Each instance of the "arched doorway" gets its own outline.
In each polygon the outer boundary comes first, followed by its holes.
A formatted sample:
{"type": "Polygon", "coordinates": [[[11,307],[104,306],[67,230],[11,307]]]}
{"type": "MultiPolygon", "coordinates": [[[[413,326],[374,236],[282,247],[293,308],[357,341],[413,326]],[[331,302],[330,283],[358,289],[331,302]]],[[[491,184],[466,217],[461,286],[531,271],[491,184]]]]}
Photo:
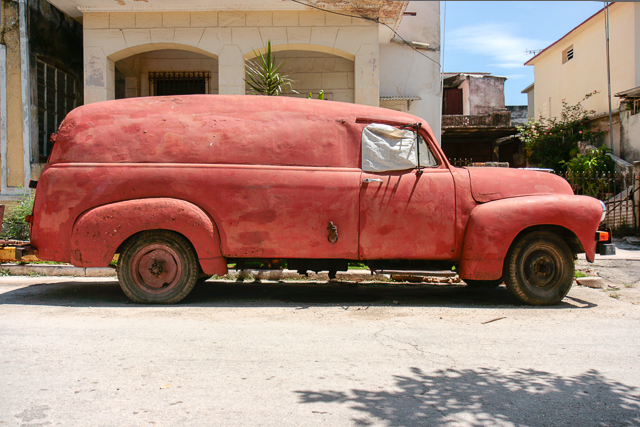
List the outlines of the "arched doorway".
{"type": "Polygon", "coordinates": [[[192,94],[218,94],[218,59],[197,52],[175,49],[162,49],[145,52],[127,57],[115,62],[115,99],[143,96],[192,94]]]}

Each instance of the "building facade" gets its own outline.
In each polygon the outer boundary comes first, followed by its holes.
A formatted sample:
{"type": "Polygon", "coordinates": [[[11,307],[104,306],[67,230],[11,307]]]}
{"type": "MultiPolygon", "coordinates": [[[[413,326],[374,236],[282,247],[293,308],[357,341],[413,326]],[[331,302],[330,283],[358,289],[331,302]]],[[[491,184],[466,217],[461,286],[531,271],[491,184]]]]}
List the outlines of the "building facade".
{"type": "MultiPolygon", "coordinates": [[[[523,91],[529,95],[529,102],[533,105],[532,118],[549,118],[561,116],[563,101],[572,106],[580,102],[586,109],[595,111],[594,119],[602,130],[609,128],[609,109],[606,36],[606,9],[602,9],[563,37],[537,54],[525,64],[534,66],[534,84],[523,91]],[[598,93],[583,101],[585,95],[594,92],[598,93]]],[[[640,3],[630,2],[617,2],[610,5],[608,9],[610,82],[611,86],[613,122],[613,144],[611,148],[615,155],[631,161],[640,159],[634,152],[640,153],[640,141],[623,141],[620,135],[626,133],[621,127],[621,98],[614,95],[640,86],[640,3]]],[[[610,145],[610,137],[606,136],[605,141],[610,145]]]]}
{"type": "MultiPolygon", "coordinates": [[[[436,134],[440,135],[440,18],[438,2],[364,0],[355,2],[256,0],[252,1],[194,0],[178,3],[167,0],[150,0],[142,2],[87,0],[52,0],[50,8],[81,29],[79,51],[55,63],[69,72],[81,88],[74,105],[131,97],[195,93],[220,94],[251,94],[245,82],[247,61],[251,60],[270,43],[278,62],[286,62],[282,71],[295,81],[296,93],[287,95],[307,97],[323,91],[326,99],[392,108],[409,112],[427,120],[436,134]],[[76,61],[81,59],[81,70],[77,70],[76,61]]],[[[48,120],[35,114],[37,95],[30,94],[35,103],[26,107],[24,101],[11,104],[9,95],[1,101],[11,115],[23,110],[32,113],[19,120],[8,117],[2,122],[12,129],[6,136],[7,161],[12,164],[14,157],[21,160],[24,173],[20,174],[17,167],[9,169],[2,194],[21,191],[31,177],[35,179],[50,147],[45,143],[40,151],[33,149],[28,158],[21,146],[35,146],[37,140],[46,138],[50,129],[38,130],[38,121],[48,120]],[[13,136],[25,128],[23,140],[13,136]]],[[[24,66],[12,62],[17,69],[6,78],[32,82],[37,80],[37,70],[25,71],[24,66]]],[[[46,34],[30,32],[26,39],[42,39],[46,34]]],[[[33,50],[24,53],[33,63],[37,54],[33,50]]],[[[26,24],[20,28],[31,32],[35,25],[26,24]]],[[[15,55],[15,49],[7,45],[7,55],[15,55]]],[[[51,121],[54,128],[60,123],[61,117],[51,121]]],[[[28,9],[23,15],[27,22],[30,15],[28,9]]],[[[20,4],[32,3],[32,0],[20,0],[20,4]]],[[[7,89],[13,85],[11,80],[3,87],[7,89]]]]}
{"type": "Polygon", "coordinates": [[[518,132],[511,120],[512,112],[505,106],[504,85],[506,77],[494,76],[488,73],[443,73],[442,124],[442,147],[446,155],[457,165],[465,165],[469,163],[504,162],[513,167],[523,166],[524,160],[519,140],[513,137],[518,132]]]}
{"type": "Polygon", "coordinates": [[[10,196],[23,193],[31,178],[38,175],[42,164],[46,161],[51,145],[49,138],[67,112],[83,103],[82,62],[82,26],[78,22],[51,5],[45,0],[15,1],[1,0],[0,5],[0,138],[1,181],[0,195],[10,196]]]}

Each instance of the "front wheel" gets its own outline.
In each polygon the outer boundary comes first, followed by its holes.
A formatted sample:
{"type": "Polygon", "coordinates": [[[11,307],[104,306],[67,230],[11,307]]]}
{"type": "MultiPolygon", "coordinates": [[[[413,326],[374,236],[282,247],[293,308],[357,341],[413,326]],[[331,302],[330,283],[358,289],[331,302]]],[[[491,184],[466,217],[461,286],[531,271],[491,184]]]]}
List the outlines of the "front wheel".
{"type": "Polygon", "coordinates": [[[178,302],[188,295],[195,285],[198,278],[199,264],[194,250],[188,240],[181,235],[173,232],[161,230],[143,232],[133,237],[123,248],[118,266],[118,277],[121,287],[126,295],[134,302],[143,303],[173,304],[178,302]]]}
{"type": "Polygon", "coordinates": [[[573,254],[566,242],[555,234],[545,231],[539,231],[527,234],[518,239],[509,250],[505,262],[503,278],[508,289],[520,300],[530,305],[552,305],[561,301],[568,293],[573,283],[574,269],[573,254]]]}

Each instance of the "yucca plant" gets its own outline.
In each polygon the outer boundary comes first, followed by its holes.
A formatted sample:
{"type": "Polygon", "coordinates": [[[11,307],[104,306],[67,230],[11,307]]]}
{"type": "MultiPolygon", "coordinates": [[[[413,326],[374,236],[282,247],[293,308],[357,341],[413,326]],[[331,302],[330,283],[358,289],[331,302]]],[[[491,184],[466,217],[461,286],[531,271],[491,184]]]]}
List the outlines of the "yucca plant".
{"type": "Polygon", "coordinates": [[[285,63],[276,64],[275,56],[272,54],[270,40],[267,46],[267,52],[263,54],[254,50],[255,58],[247,62],[246,66],[247,70],[246,72],[248,77],[245,81],[250,87],[254,94],[274,96],[289,92],[298,93],[293,87],[294,81],[284,74],[279,73],[285,63]]]}

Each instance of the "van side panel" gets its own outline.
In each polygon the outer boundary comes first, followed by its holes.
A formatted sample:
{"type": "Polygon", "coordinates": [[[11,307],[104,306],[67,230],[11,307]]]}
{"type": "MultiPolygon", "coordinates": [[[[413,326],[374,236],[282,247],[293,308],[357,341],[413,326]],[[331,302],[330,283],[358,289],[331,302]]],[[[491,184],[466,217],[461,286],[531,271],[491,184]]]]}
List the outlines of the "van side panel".
{"type": "Polygon", "coordinates": [[[226,274],[226,264],[220,250],[220,243],[217,229],[210,218],[198,207],[182,200],[163,198],[153,198],[112,203],[92,209],[82,214],[74,224],[71,240],[71,264],[87,267],[103,266],[109,263],[117,249],[126,239],[141,231],[161,229],[175,231],[185,236],[193,245],[201,264],[209,268],[214,267],[215,271],[204,271],[208,274],[226,274]]]}
{"type": "MultiPolygon", "coordinates": [[[[337,258],[358,259],[358,195],[361,173],[359,169],[282,167],[222,165],[146,164],[113,164],[56,164],[48,166],[40,178],[36,200],[32,243],[39,251],[39,257],[43,259],[71,262],[71,239],[76,218],[93,208],[129,200],[142,200],[154,198],[166,198],[186,201],[202,209],[213,221],[219,232],[221,253],[226,257],[275,258],[337,258]],[[331,221],[337,228],[338,240],[331,243],[328,228],[331,221]]],[[[153,215],[135,219],[140,231],[150,228],[144,222],[149,221],[161,228],[169,227],[153,221],[153,215]]],[[[130,221],[126,216],[121,222],[130,221]]],[[[103,253],[99,258],[109,257],[103,253]]],[[[94,245],[97,252],[99,245],[94,245]]]]}

